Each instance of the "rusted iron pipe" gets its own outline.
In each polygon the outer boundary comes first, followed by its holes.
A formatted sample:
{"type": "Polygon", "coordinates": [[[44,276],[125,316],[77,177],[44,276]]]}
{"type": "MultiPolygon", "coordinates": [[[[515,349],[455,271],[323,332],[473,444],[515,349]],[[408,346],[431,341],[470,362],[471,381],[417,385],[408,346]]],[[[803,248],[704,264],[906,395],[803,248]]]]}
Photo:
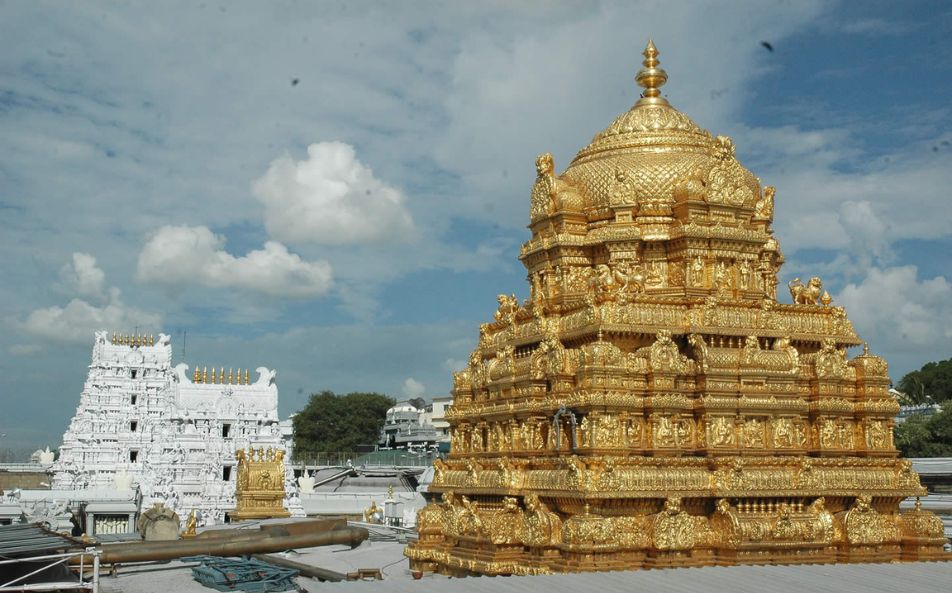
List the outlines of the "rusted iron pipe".
{"type": "Polygon", "coordinates": [[[275,565],[296,570],[303,576],[316,578],[322,581],[333,582],[338,582],[346,580],[347,574],[333,571],[319,567],[298,562],[278,556],[267,554],[252,554],[253,558],[275,565]]]}
{"type": "Polygon", "coordinates": [[[210,529],[197,534],[196,539],[227,538],[244,537],[248,535],[259,536],[263,533],[270,535],[296,535],[310,533],[323,532],[346,527],[347,523],[346,518],[324,518],[320,519],[260,525],[255,529],[210,529]]]}
{"type": "Polygon", "coordinates": [[[348,527],[330,531],[286,536],[275,536],[263,534],[256,538],[241,538],[230,541],[224,538],[198,539],[158,542],[127,543],[103,545],[101,549],[101,562],[106,564],[168,560],[194,555],[229,556],[238,556],[328,545],[348,545],[353,549],[368,538],[369,534],[365,528],[348,527]]]}
{"type": "Polygon", "coordinates": [[[280,530],[289,535],[300,535],[310,533],[324,532],[339,529],[347,528],[347,519],[342,517],[335,517],[333,518],[325,518],[303,521],[274,524],[261,525],[260,530],[269,534],[273,533],[272,530],[280,530]]]}
{"type": "Polygon", "coordinates": [[[192,538],[177,540],[167,540],[169,541],[222,540],[226,539],[232,541],[254,539],[258,539],[264,536],[286,536],[290,534],[281,529],[274,529],[267,532],[256,528],[244,530],[234,529],[224,529],[201,532],[192,538]]]}

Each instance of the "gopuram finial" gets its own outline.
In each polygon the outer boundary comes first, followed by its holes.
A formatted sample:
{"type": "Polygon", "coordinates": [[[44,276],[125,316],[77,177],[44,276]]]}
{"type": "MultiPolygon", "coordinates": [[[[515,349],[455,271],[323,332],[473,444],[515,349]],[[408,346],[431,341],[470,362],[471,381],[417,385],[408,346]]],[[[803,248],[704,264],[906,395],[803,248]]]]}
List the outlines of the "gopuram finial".
{"type": "Polygon", "coordinates": [[[660,87],[666,83],[667,79],[667,73],[662,69],[658,67],[659,63],[658,57],[659,52],[650,38],[643,54],[645,57],[643,64],[644,68],[638,72],[635,79],[639,86],[643,87],[642,97],[637,103],[638,105],[653,104],[669,104],[666,100],[660,96],[660,87]]]}

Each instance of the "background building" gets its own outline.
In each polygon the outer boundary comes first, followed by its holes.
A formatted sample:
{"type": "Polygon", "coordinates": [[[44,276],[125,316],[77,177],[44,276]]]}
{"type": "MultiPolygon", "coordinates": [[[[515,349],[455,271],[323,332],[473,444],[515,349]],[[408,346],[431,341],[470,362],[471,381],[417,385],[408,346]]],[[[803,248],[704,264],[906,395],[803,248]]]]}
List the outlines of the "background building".
{"type": "Polygon", "coordinates": [[[453,398],[449,396],[434,398],[431,403],[418,407],[408,401],[399,402],[388,410],[379,441],[380,447],[397,448],[438,448],[442,445],[447,451],[450,439],[449,426],[445,419],[446,409],[452,404],[453,398]]]}

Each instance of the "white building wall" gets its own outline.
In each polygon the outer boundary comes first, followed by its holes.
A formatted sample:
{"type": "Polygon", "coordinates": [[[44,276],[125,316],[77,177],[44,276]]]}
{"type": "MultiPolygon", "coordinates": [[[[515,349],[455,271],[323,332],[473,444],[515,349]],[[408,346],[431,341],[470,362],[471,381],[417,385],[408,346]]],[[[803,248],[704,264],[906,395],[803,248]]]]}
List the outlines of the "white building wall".
{"type": "Polygon", "coordinates": [[[441,442],[449,442],[449,424],[445,419],[446,412],[453,402],[453,398],[451,397],[437,397],[432,400],[432,408],[431,421],[432,425],[439,433],[441,442]]]}
{"type": "MultiPolygon", "coordinates": [[[[59,459],[54,465],[53,488],[70,489],[110,487],[129,482],[140,489],[144,508],[161,501],[184,516],[194,509],[200,511],[206,522],[220,522],[235,505],[236,450],[251,447],[283,449],[291,459],[278,419],[278,396],[274,371],[260,366],[247,385],[243,376],[230,382],[193,382],[184,363],[172,368],[170,336],[162,334],[154,341],[144,338],[116,344],[103,330],[96,334],[89,371],[75,416],[64,435],[59,459]]],[[[294,487],[291,467],[286,468],[286,482],[292,514],[301,514],[294,487]]]]}

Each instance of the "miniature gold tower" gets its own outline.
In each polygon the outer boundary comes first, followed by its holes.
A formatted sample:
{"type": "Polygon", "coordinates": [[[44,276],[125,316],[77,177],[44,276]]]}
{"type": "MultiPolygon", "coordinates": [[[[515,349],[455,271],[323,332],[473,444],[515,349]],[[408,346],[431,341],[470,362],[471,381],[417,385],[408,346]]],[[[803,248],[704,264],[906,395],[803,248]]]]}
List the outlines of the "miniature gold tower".
{"type": "Polygon", "coordinates": [[[847,349],[861,344],[842,307],[832,306],[819,278],[789,283],[794,304],[777,303],[777,274],[784,258],[772,231],[774,188],[765,186],[735,159],[732,139],[708,134],[659,95],[668,75],[659,66],[657,49],[649,42],[636,80],[644,90],[636,104],[592,140],[558,176],[550,153],[538,156],[530,207],[531,237],[519,254],[528,271],[529,300],[501,294],[494,322],[483,324],[468,369],[455,374],[454,405],[448,413],[453,445],[447,462],[437,461],[430,492],[438,496],[418,514],[419,540],[405,550],[413,568],[455,574],[517,574],[713,564],[915,560],[942,558],[943,528],[937,517],[920,509],[900,514],[899,501],[926,493],[908,462],[898,459],[891,432],[898,405],[888,392],[887,362],[867,352],[848,360],[847,349]]]}
{"type": "Polygon", "coordinates": [[[236,509],[229,514],[233,520],[240,520],[289,517],[290,513],[284,508],[285,490],[285,481],[284,450],[250,448],[246,451],[240,449],[236,452],[237,466],[236,493],[236,509]]]}

